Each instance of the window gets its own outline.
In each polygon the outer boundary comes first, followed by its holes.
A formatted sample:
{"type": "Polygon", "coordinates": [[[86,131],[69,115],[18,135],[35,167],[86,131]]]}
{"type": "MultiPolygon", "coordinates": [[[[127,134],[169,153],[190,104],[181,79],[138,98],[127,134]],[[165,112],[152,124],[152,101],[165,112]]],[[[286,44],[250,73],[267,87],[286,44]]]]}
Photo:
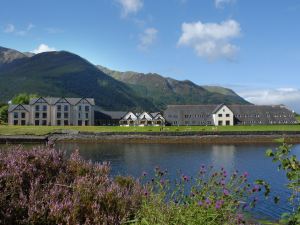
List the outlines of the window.
{"type": "Polygon", "coordinates": [[[47,113],[43,113],[42,116],[42,118],[45,118],[43,119],[47,118],[47,113]]]}
{"type": "Polygon", "coordinates": [[[82,126],[82,120],[78,120],[78,126],[82,126]]]}
{"type": "Polygon", "coordinates": [[[222,117],[222,114],[218,114],[218,117],[222,117]]]}
{"type": "Polygon", "coordinates": [[[89,118],[89,113],[85,113],[85,118],[89,118]]]}
{"type": "Polygon", "coordinates": [[[39,111],[39,105],[36,105],[35,107],[35,111],[39,111]]]}
{"type": "Polygon", "coordinates": [[[39,124],[39,120],[35,120],[35,125],[38,126],[39,124]]]}
{"type": "Polygon", "coordinates": [[[14,112],[14,118],[18,118],[18,112],[14,112]]]}
{"type": "Polygon", "coordinates": [[[64,118],[68,118],[69,116],[69,114],[68,113],[64,113],[64,118]]]}
{"type": "Polygon", "coordinates": [[[218,121],[218,125],[221,126],[223,125],[223,121],[218,121]]]}
{"type": "Polygon", "coordinates": [[[61,105],[57,105],[57,111],[61,111],[61,105]]]}
{"type": "Polygon", "coordinates": [[[85,111],[89,111],[89,106],[85,106],[85,111]]]}
{"type": "Polygon", "coordinates": [[[64,120],[64,126],[68,126],[69,125],[68,120],[64,120]]]}
{"type": "Polygon", "coordinates": [[[85,122],[85,126],[88,126],[89,122],[87,119],[85,122]]]}
{"type": "Polygon", "coordinates": [[[230,114],[226,114],[226,117],[230,117],[230,114]]]}
{"type": "Polygon", "coordinates": [[[57,125],[60,126],[61,124],[61,120],[57,120],[57,125]]]}
{"type": "Polygon", "coordinates": [[[43,120],[42,123],[43,126],[46,126],[47,124],[47,120],[43,120]]]}
{"type": "Polygon", "coordinates": [[[78,113],[78,117],[80,120],[81,116],[81,113],[78,113]]]}
{"type": "Polygon", "coordinates": [[[81,105],[78,106],[79,111],[83,110],[82,109],[81,105]]]}
{"type": "Polygon", "coordinates": [[[226,121],[226,125],[229,126],[230,125],[230,121],[226,121]]]}
{"type": "Polygon", "coordinates": [[[21,114],[21,118],[25,118],[25,113],[23,111],[21,114]]]}
{"type": "Polygon", "coordinates": [[[61,113],[59,111],[57,114],[57,118],[61,118],[61,113]]]}
{"type": "Polygon", "coordinates": [[[64,111],[68,111],[69,109],[68,105],[64,105],[64,111]]]}
{"type": "Polygon", "coordinates": [[[21,125],[24,125],[22,126],[26,125],[26,121],[25,120],[21,120],[21,125]]]}
{"type": "Polygon", "coordinates": [[[47,111],[47,105],[43,105],[43,111],[47,111]]]}
{"type": "Polygon", "coordinates": [[[35,118],[39,118],[40,116],[40,115],[37,111],[35,114],[35,118]]]}
{"type": "Polygon", "coordinates": [[[18,120],[14,120],[14,125],[18,125],[18,120]]]}

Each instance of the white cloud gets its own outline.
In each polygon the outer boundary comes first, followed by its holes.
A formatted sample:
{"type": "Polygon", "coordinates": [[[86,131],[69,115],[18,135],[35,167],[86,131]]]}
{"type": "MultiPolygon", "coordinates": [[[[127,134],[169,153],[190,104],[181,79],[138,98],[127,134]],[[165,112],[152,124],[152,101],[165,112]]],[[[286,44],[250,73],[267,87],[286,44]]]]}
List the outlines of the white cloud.
{"type": "Polygon", "coordinates": [[[272,104],[276,105],[281,104],[287,105],[290,109],[300,112],[300,91],[299,89],[291,88],[279,88],[275,89],[250,89],[238,91],[236,92],[248,101],[255,104],[262,105],[268,105],[272,104]]]}
{"type": "Polygon", "coordinates": [[[31,23],[27,25],[26,29],[18,31],[16,31],[16,34],[20,36],[24,36],[28,34],[28,33],[36,26],[31,23]]]}
{"type": "Polygon", "coordinates": [[[40,44],[37,48],[31,51],[33,53],[38,54],[43,52],[47,52],[56,51],[56,49],[52,47],[47,46],[49,45],[44,44],[40,44]]]}
{"type": "Polygon", "coordinates": [[[210,60],[214,60],[218,58],[234,59],[236,54],[239,50],[239,47],[230,43],[231,39],[237,38],[241,35],[241,31],[240,24],[234,20],[229,20],[218,23],[202,23],[201,21],[193,23],[182,23],[182,34],[178,42],[178,46],[189,46],[193,48],[200,57],[206,58],[210,60]]]}
{"type": "Polygon", "coordinates": [[[225,4],[232,4],[237,0],[214,0],[215,4],[215,7],[218,8],[223,8],[225,4]]]}
{"type": "Polygon", "coordinates": [[[158,30],[154,28],[146,28],[143,33],[140,35],[139,39],[139,43],[138,48],[142,50],[146,50],[154,43],[157,38],[158,30]]]}
{"type": "Polygon", "coordinates": [[[118,1],[122,8],[122,16],[125,17],[130,14],[133,13],[137,13],[141,8],[142,10],[143,4],[143,0],[118,0],[118,1]]]}
{"type": "Polygon", "coordinates": [[[7,24],[4,30],[5,33],[12,33],[19,36],[24,36],[28,34],[28,33],[36,26],[31,23],[29,23],[25,29],[21,30],[16,29],[14,25],[12,24],[7,24]]]}
{"type": "Polygon", "coordinates": [[[13,33],[15,30],[15,26],[12,24],[7,24],[5,28],[4,27],[4,32],[7,33],[13,33]]]}

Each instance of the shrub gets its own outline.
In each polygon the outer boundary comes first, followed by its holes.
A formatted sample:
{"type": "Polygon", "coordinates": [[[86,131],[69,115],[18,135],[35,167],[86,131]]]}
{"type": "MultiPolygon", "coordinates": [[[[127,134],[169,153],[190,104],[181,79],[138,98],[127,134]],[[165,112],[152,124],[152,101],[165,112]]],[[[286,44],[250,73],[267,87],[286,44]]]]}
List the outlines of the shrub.
{"type": "Polygon", "coordinates": [[[129,177],[125,177],[115,180],[109,177],[109,165],[104,163],[102,164],[94,164],[88,161],[82,160],[76,150],[69,159],[64,154],[49,147],[40,147],[29,150],[25,150],[21,147],[13,147],[5,151],[0,151],[0,224],[119,224],[133,218],[141,202],[142,193],[142,189],[138,183],[133,179],[129,177]]]}
{"type": "MultiPolygon", "coordinates": [[[[296,156],[291,154],[291,147],[293,146],[284,143],[274,151],[270,149],[266,151],[267,156],[272,158],[273,162],[279,162],[278,169],[285,171],[287,179],[290,181],[287,186],[291,191],[291,195],[289,201],[293,208],[293,212],[290,214],[287,213],[283,215],[283,220],[282,220],[285,224],[292,225],[296,225],[300,224],[300,163],[296,156]]],[[[279,200],[276,196],[277,201],[279,200]]]]}
{"type": "Polygon", "coordinates": [[[172,182],[167,178],[167,171],[162,171],[158,168],[156,169],[155,178],[148,182],[147,187],[144,191],[144,196],[142,206],[137,217],[137,224],[184,224],[191,225],[195,224],[199,225],[238,224],[246,224],[243,212],[247,207],[255,206],[257,199],[256,195],[261,189],[259,185],[250,185],[247,181],[248,173],[238,174],[237,170],[230,177],[223,167],[220,171],[214,172],[212,167],[207,168],[202,166],[196,178],[189,177],[181,174],[180,178],[172,182]]]}

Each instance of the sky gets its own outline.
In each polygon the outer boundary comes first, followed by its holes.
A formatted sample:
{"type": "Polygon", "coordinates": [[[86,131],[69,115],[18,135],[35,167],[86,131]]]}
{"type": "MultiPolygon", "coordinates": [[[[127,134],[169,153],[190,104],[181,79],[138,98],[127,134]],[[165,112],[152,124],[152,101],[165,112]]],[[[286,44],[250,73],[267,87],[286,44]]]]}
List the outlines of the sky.
{"type": "Polygon", "coordinates": [[[218,85],[232,89],[247,100],[256,104],[285,104],[290,108],[300,113],[300,0],[136,0],[7,0],[0,0],[0,46],[11,48],[21,51],[38,53],[46,51],[63,50],[69,51],[79,55],[93,63],[107,67],[114,70],[158,73],[164,76],[182,80],[190,80],[199,85],[218,85]]]}

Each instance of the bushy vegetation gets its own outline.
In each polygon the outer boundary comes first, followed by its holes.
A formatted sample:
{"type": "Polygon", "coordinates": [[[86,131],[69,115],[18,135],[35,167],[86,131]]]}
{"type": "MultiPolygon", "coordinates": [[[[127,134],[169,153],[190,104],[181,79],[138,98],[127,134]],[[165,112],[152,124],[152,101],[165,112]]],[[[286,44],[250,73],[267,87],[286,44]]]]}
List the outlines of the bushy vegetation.
{"type": "Polygon", "coordinates": [[[109,165],[105,164],[95,164],[81,159],[77,152],[73,153],[70,158],[67,159],[62,152],[59,152],[49,147],[37,148],[28,151],[20,147],[14,147],[0,153],[0,224],[92,224],[120,224],[132,218],[135,214],[141,202],[142,192],[141,186],[131,178],[124,177],[113,180],[109,175],[109,165]]]}
{"type": "Polygon", "coordinates": [[[266,153],[267,156],[271,157],[273,161],[279,163],[278,169],[286,172],[286,176],[289,181],[287,188],[291,190],[291,195],[289,201],[293,208],[293,212],[290,214],[287,213],[283,215],[282,223],[290,225],[296,225],[300,224],[300,162],[295,155],[291,155],[291,145],[283,143],[281,146],[274,151],[270,149],[266,153]]]}
{"type": "Polygon", "coordinates": [[[230,225],[239,224],[248,224],[243,214],[244,210],[254,206],[258,199],[256,195],[262,188],[258,185],[252,185],[247,182],[248,174],[247,172],[240,174],[236,171],[231,175],[223,168],[219,171],[215,172],[212,167],[207,168],[203,165],[200,169],[198,174],[195,178],[182,174],[173,182],[167,179],[167,171],[163,171],[157,168],[156,171],[155,179],[148,183],[147,187],[141,208],[138,213],[138,220],[137,224],[165,224],[210,225],[226,224],[230,225]]]}

